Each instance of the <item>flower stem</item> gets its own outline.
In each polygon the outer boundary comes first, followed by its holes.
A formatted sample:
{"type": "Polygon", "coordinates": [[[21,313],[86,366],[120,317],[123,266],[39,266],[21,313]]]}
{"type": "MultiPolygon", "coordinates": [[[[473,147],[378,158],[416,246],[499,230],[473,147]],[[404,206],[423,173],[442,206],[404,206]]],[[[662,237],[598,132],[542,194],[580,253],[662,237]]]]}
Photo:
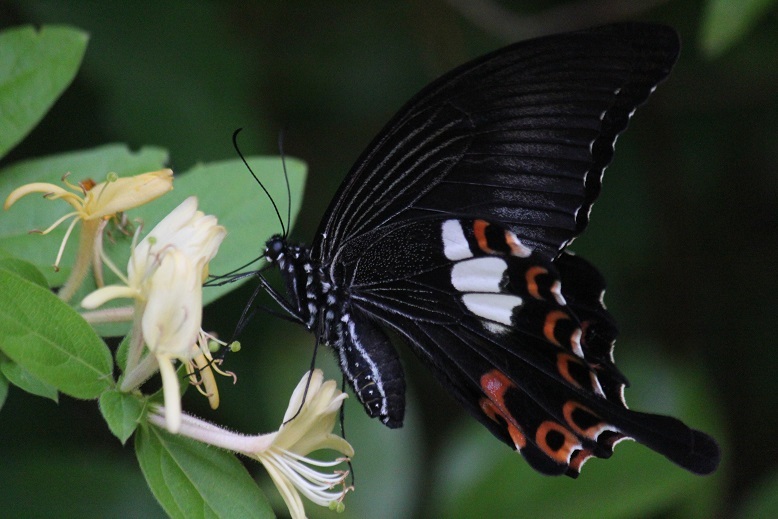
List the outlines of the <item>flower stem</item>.
{"type": "Polygon", "coordinates": [[[93,250],[100,222],[99,220],[83,220],[79,241],[78,251],[75,263],[72,269],[69,277],[59,292],[58,295],[61,300],[66,302],[71,299],[83,282],[88,272],[92,262],[93,254],[93,250]]]}
{"type": "Polygon", "coordinates": [[[133,320],[133,307],[129,306],[114,308],[82,312],[81,315],[87,322],[93,325],[100,324],[125,322],[133,320]]]}
{"type": "Polygon", "coordinates": [[[142,329],[142,322],[140,316],[142,316],[145,308],[145,302],[137,301],[135,305],[133,327],[130,333],[130,344],[128,350],[126,365],[126,372],[130,372],[134,370],[140,360],[143,350],[144,343],[142,329]]]}
{"type": "Polygon", "coordinates": [[[129,367],[129,360],[127,372],[120,385],[120,391],[124,392],[128,392],[137,388],[147,380],[159,370],[159,365],[155,356],[149,353],[142,361],[132,368],[129,367]]]}

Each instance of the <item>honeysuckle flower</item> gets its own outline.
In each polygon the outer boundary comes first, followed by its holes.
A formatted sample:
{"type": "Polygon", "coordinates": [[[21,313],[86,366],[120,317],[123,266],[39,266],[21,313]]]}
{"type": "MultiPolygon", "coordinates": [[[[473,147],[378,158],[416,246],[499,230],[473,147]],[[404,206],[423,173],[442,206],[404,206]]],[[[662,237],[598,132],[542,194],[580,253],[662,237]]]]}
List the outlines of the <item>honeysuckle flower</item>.
{"type": "Polygon", "coordinates": [[[218,395],[210,370],[214,364],[208,348],[209,336],[201,330],[202,312],[202,285],[207,275],[208,263],[215,256],[227,230],[218,224],[216,218],[198,211],[196,197],[189,197],[155,226],[141,242],[134,246],[127,268],[127,276],[116,273],[126,284],[102,287],[88,295],[81,303],[86,309],[93,309],[112,299],[125,298],[135,299],[133,330],[126,365],[126,373],[120,385],[121,391],[132,391],[159,370],[162,378],[168,429],[173,433],[179,429],[181,416],[180,389],[175,367],[176,361],[195,366],[200,373],[211,403],[218,405],[218,395]],[[150,354],[143,358],[144,344],[150,354]]]}
{"type": "Polygon", "coordinates": [[[104,222],[120,213],[154,200],[172,189],[173,172],[168,168],[156,171],[122,178],[110,173],[106,181],[96,184],[91,181],[86,181],[75,185],[67,181],[67,175],[62,179],[66,188],[50,183],[33,183],[22,186],[11,192],[5,200],[4,206],[6,210],[22,197],[34,193],[44,193],[44,198],[51,200],[61,199],[71,205],[74,210],[60,218],[40,234],[47,234],[67,220],[72,220],[67,229],[53,266],[58,267],[67,241],[76,223],[81,222],[82,227],[77,257],[70,275],[58,294],[62,300],[69,300],[84,280],[94,257],[99,256],[99,252],[94,250],[98,235],[102,232],[104,222]]]}
{"type": "Polygon", "coordinates": [[[343,438],[332,433],[341,405],[347,395],[338,389],[338,384],[333,380],[323,381],[322,370],[315,370],[310,376],[306,375],[301,379],[293,393],[281,426],[277,432],[271,433],[269,446],[259,445],[243,454],[255,458],[263,464],[279,490],[293,517],[305,517],[304,510],[298,491],[320,506],[330,506],[341,502],[348,489],[344,483],[348,471],[338,471],[328,474],[318,472],[314,467],[333,467],[344,460],[327,462],[317,461],[307,457],[310,453],[323,449],[335,450],[350,458],[354,455],[353,447],[343,438]],[[332,490],[342,484],[340,492],[332,490]]]}
{"type": "MultiPolygon", "coordinates": [[[[256,436],[249,436],[230,431],[190,415],[183,414],[179,434],[256,459],[265,467],[282,496],[293,519],[304,518],[305,512],[300,493],[316,504],[342,510],[344,496],[352,488],[346,485],[347,470],[324,471],[347,462],[355,454],[352,446],[343,438],[332,433],[340,408],[347,395],[339,390],[335,380],[324,381],[322,370],[317,370],[303,376],[293,393],[282,424],[277,432],[256,436]],[[321,462],[308,457],[310,453],[325,449],[337,452],[347,457],[321,462]]],[[[167,410],[158,406],[149,414],[149,421],[158,426],[165,426],[167,410]]]]}

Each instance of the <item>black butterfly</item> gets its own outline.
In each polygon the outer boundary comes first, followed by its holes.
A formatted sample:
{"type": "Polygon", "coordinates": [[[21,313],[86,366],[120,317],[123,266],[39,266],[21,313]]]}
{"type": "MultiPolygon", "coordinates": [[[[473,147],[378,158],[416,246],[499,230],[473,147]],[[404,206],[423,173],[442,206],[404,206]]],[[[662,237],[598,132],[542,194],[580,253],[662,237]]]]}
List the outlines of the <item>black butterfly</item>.
{"type": "Polygon", "coordinates": [[[647,24],[619,24],[517,43],[459,67],[430,84],[406,104],[362,154],[334,197],[310,248],[287,243],[285,233],[269,239],[264,257],[281,270],[287,297],[274,290],[259,273],[262,285],[287,312],[334,349],[345,377],[368,414],[393,428],[403,425],[406,383],[398,355],[385,330],[397,333],[466,409],[498,438],[521,452],[534,469],[546,474],[575,476],[590,456],[610,457],[614,444],[625,438],[635,439],[693,473],[706,474],[716,470],[720,452],[715,440],[673,418],[628,410],[622,395],[627,381],[613,363],[612,348],[618,330],[602,303],[605,281],[592,265],[564,250],[587,225],[591,207],[600,190],[603,171],[612,159],[614,142],[634,112],[669,73],[679,53],[679,38],[671,28],[647,24]]]}

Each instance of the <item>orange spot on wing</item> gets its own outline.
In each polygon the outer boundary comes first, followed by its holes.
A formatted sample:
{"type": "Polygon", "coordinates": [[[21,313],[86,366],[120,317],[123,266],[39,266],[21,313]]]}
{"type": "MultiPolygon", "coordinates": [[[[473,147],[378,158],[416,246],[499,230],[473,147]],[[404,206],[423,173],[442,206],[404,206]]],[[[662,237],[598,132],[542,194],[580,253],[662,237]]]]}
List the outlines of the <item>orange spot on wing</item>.
{"type": "Polygon", "coordinates": [[[491,225],[487,221],[479,219],[474,221],[473,226],[474,234],[476,238],[479,248],[484,252],[492,255],[495,251],[489,247],[486,235],[486,229],[491,225]]]}
{"type": "Polygon", "coordinates": [[[571,319],[565,312],[559,310],[555,310],[548,313],[544,325],[543,332],[546,339],[550,342],[560,347],[561,345],[555,336],[555,329],[558,321],[571,319]]]}
{"type": "Polygon", "coordinates": [[[548,270],[546,268],[539,266],[533,266],[527,270],[525,277],[526,278],[527,286],[528,293],[533,297],[537,299],[543,299],[539,292],[539,287],[537,281],[537,277],[548,273],[548,270]]]}
{"type": "Polygon", "coordinates": [[[579,363],[578,360],[572,357],[566,353],[557,353],[557,369],[561,376],[568,382],[572,385],[576,387],[581,388],[581,384],[574,378],[570,372],[570,368],[569,363],[572,362],[579,363]]]}
{"type": "Polygon", "coordinates": [[[573,417],[573,413],[577,408],[589,414],[598,419],[600,418],[590,409],[572,400],[568,400],[563,406],[563,415],[566,421],[574,431],[580,435],[596,441],[598,434],[602,431],[603,423],[601,421],[585,429],[581,428],[575,421],[573,417]]]}
{"type": "Polygon", "coordinates": [[[573,451],[581,448],[579,441],[573,433],[558,423],[548,420],[540,424],[536,433],[536,442],[538,446],[545,454],[561,464],[568,464],[573,451]],[[560,445],[556,446],[558,435],[562,436],[560,445]]]}
{"type": "Polygon", "coordinates": [[[506,424],[510,436],[516,448],[520,450],[526,446],[526,438],[516,419],[512,416],[505,403],[505,395],[509,388],[515,388],[514,384],[505,374],[500,371],[495,369],[483,375],[480,380],[482,390],[486,394],[487,398],[481,399],[480,406],[483,412],[492,420],[499,423],[498,416],[502,418],[506,424]]]}

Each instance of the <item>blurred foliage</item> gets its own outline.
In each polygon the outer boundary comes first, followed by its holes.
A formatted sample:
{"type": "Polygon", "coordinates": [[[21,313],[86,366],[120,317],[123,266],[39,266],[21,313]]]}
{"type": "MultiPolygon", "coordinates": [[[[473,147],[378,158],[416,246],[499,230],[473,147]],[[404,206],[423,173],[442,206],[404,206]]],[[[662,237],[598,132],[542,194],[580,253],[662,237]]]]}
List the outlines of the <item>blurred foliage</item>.
{"type": "MultiPolygon", "coordinates": [[[[611,461],[591,460],[578,480],[544,478],[531,472],[520,458],[471,421],[406,350],[402,354],[409,380],[409,415],[403,430],[391,431],[366,417],[354,398],[346,404],[346,435],[355,447],[356,492],[348,496],[345,517],[486,516],[647,517],[774,516],[778,421],[778,350],[773,346],[778,287],[774,263],[778,246],[778,29],[769,1],[677,0],[645,2],[652,8],[628,16],[667,23],[679,29],[685,46],[675,71],[621,137],[589,230],[573,248],[599,267],[609,281],[608,304],[622,330],[615,356],[634,385],[626,393],[632,408],[673,414],[721,440],[725,462],[713,478],[693,478],[637,445],[619,445],[611,461]]],[[[304,207],[293,236],[309,242],[334,190],[360,151],[402,103],[432,78],[465,60],[508,43],[453,1],[355,2],[117,2],[5,1],[0,3],[0,22],[4,27],[28,23],[70,24],[91,35],[82,68],[72,85],[34,131],[0,163],[1,168],[23,159],[117,142],[165,147],[176,170],[233,155],[229,137],[235,128],[244,126],[243,146],[246,153],[276,153],[278,130],[286,128],[284,150],[310,164],[304,207]]],[[[130,448],[122,447],[94,412],[94,405],[62,396],[58,404],[10,388],[0,418],[0,501],[15,504],[10,517],[154,516],[163,514],[145,486],[130,448]]],[[[301,371],[309,366],[313,339],[301,329],[269,316],[258,316],[244,332],[242,351],[228,358],[228,368],[238,373],[238,386],[225,388],[218,415],[191,399],[184,406],[247,433],[275,430],[301,371]]],[[[606,1],[552,2],[537,0],[499,3],[516,17],[564,12],[565,18],[546,17],[549,32],[570,28],[580,19],[557,7],[570,4],[603,22],[618,19],[618,11],[601,11],[606,1]]],[[[206,309],[205,326],[228,338],[253,287],[244,287],[206,309]]],[[[235,267],[255,257],[267,237],[258,235],[256,249],[233,259],[235,267]]],[[[317,361],[331,377],[339,376],[331,356],[321,353],[317,361]]],[[[484,0],[471,3],[487,11],[494,3],[484,0]]],[[[0,374],[0,401],[8,387],[0,374]]],[[[316,510],[316,516],[336,517],[332,512],[316,510]]],[[[256,204],[268,204],[258,190],[256,204]]],[[[242,225],[257,225],[249,216],[242,225]]]]}
{"type": "Polygon", "coordinates": [[[701,30],[700,45],[703,51],[713,57],[717,56],[746,37],[763,16],[767,14],[769,9],[775,5],[775,0],[742,0],[735,2],[728,0],[708,0],[702,22],[701,30]]]}

